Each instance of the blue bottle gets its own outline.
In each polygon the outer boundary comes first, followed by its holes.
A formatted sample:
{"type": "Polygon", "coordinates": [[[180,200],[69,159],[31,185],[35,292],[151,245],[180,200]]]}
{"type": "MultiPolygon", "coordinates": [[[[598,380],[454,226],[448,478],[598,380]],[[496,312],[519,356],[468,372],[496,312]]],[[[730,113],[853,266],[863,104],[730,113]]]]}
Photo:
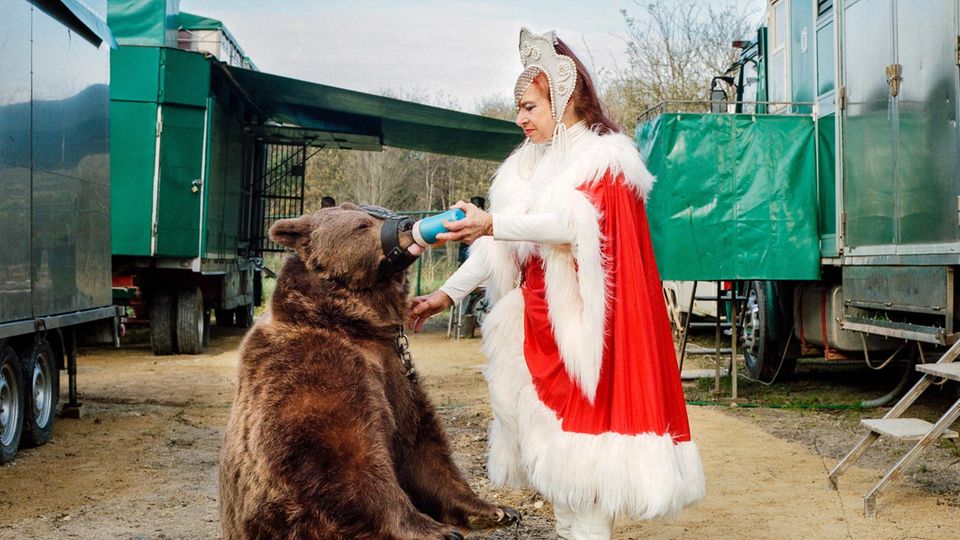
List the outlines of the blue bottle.
{"type": "Polygon", "coordinates": [[[437,235],[448,231],[443,225],[443,221],[458,221],[465,218],[465,213],[459,209],[453,209],[418,221],[414,224],[412,232],[415,241],[422,246],[433,245],[437,243],[437,235]]]}

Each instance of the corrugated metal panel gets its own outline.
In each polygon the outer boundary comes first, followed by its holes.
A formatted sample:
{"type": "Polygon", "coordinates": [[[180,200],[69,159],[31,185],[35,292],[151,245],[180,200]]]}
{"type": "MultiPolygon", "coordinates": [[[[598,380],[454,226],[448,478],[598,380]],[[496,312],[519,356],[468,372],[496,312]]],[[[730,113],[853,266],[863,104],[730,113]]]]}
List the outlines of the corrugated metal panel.
{"type": "Polygon", "coordinates": [[[675,113],[662,115],[638,127],[637,138],[649,169],[657,178],[648,206],[648,217],[661,277],[666,280],[777,279],[819,279],[820,272],[814,119],[808,116],[761,116],[726,114],[693,114],[675,113]]]}

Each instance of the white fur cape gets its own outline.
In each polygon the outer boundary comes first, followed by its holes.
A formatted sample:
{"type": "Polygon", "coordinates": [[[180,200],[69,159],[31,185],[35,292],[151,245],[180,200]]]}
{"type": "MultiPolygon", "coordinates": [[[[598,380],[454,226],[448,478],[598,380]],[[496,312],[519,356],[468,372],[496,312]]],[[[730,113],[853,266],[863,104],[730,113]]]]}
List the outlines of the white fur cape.
{"type": "Polygon", "coordinates": [[[630,138],[620,134],[600,135],[576,125],[568,134],[566,151],[558,158],[550,146],[526,144],[501,164],[490,191],[491,212],[513,214],[557,212],[570,218],[574,244],[552,245],[497,241],[487,237],[475,243],[474,249],[484,250],[491,269],[487,289],[493,307],[483,325],[483,350],[489,361],[485,374],[489,384],[494,419],[491,425],[488,471],[493,483],[534,487],[554,503],[575,509],[586,509],[597,502],[608,516],[641,519],[676,515],[683,506],[696,502],[704,496],[704,478],[698,450],[693,442],[674,443],[670,434],[625,435],[614,433],[592,435],[562,431],[559,417],[539,400],[523,356],[523,299],[517,286],[521,262],[537,249],[544,262],[548,314],[567,373],[591,403],[595,400],[603,355],[605,314],[608,300],[598,211],[578,186],[600,180],[608,171],[615,177],[622,172],[627,183],[645,200],[654,182],[630,138]]]}

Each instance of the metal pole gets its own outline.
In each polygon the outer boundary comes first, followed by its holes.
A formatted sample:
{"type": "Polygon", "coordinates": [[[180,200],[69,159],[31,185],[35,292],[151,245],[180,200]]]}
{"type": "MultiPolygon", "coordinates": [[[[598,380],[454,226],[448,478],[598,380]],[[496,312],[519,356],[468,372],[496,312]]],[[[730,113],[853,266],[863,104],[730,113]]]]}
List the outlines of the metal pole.
{"type": "Polygon", "coordinates": [[[719,397],[720,391],[721,364],[720,349],[721,319],[722,306],[721,291],[721,281],[716,281],[716,310],[715,341],[715,376],[714,395],[719,397]]]}
{"type": "Polygon", "coordinates": [[[684,327],[682,331],[680,351],[679,370],[682,374],[683,363],[685,358],[685,354],[688,337],[690,322],[691,317],[692,317],[698,282],[694,281],[686,319],[684,322],[684,327]]]}
{"type": "Polygon", "coordinates": [[[68,343],[66,347],[67,361],[68,385],[68,403],[63,406],[61,412],[61,416],[76,419],[80,418],[81,412],[81,404],[78,399],[77,380],[76,328],[71,328],[68,334],[68,343]]]}
{"type": "Polygon", "coordinates": [[[738,282],[734,281],[731,293],[731,367],[730,371],[731,377],[731,399],[736,400],[738,397],[738,384],[737,347],[737,316],[738,304],[737,300],[738,286],[738,282]]]}

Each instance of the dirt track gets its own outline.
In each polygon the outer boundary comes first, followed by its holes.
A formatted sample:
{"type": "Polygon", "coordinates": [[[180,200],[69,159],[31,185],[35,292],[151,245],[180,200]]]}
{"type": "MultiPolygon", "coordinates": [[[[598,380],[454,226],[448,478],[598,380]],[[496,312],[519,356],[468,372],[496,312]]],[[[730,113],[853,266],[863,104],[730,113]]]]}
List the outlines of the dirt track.
{"type": "MultiPolygon", "coordinates": [[[[79,364],[84,413],[82,420],[58,420],[53,441],[40,449],[22,450],[15,462],[0,469],[0,538],[215,538],[218,534],[216,492],[217,452],[232,398],[239,334],[221,335],[202,356],[154,358],[146,346],[83,352],[79,364]]],[[[619,529],[616,538],[955,538],[960,528],[960,509],[954,503],[957,493],[939,494],[898,481],[880,498],[880,515],[876,520],[862,517],[862,496],[882,474],[880,469],[854,469],[842,477],[839,493],[826,488],[826,471],[836,459],[818,455],[815,434],[825,420],[800,413],[783,413],[786,422],[812,426],[813,448],[769,435],[746,415],[730,415],[716,408],[690,407],[691,424],[703,455],[708,483],[708,499],[673,522],[652,522],[619,529]]],[[[489,417],[485,385],[478,369],[482,361],[477,340],[447,341],[438,332],[412,337],[415,362],[445,422],[460,464],[477,490],[487,498],[514,505],[525,514],[522,528],[474,538],[552,538],[552,511],[533,492],[492,490],[483,475],[486,427],[489,417]]],[[[852,446],[856,432],[843,434],[852,446]]],[[[957,476],[956,464],[946,470],[957,476]]]]}

